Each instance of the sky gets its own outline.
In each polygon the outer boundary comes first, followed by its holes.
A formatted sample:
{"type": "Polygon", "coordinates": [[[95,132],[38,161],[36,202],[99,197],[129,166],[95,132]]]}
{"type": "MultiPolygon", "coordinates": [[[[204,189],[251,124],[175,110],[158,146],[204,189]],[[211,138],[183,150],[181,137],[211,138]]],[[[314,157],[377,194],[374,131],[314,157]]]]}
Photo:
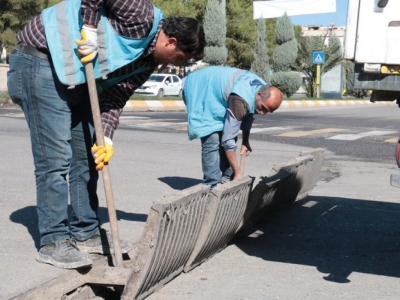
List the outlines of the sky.
{"type": "Polygon", "coordinates": [[[332,24],[339,26],[346,26],[347,8],[349,0],[336,0],[336,12],[334,13],[315,14],[311,15],[291,16],[291,20],[294,25],[308,26],[309,25],[317,25],[328,26],[332,24]]]}

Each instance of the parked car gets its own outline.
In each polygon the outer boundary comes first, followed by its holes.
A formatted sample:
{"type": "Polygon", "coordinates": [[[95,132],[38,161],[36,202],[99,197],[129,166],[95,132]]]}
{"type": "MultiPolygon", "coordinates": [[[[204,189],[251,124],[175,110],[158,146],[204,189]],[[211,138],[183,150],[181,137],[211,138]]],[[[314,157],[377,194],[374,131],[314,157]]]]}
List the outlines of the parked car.
{"type": "Polygon", "coordinates": [[[162,97],[167,95],[180,96],[182,95],[182,80],[178,76],[171,74],[152,74],[146,82],[139,88],[135,92],[136,94],[151,95],[159,97],[162,97]]]}

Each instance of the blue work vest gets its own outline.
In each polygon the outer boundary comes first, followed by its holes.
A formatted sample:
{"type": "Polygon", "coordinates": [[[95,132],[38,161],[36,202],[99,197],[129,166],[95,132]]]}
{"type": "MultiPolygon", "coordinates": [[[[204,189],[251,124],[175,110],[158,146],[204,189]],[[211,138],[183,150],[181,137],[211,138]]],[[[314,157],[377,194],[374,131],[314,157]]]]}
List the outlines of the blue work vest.
{"type": "Polygon", "coordinates": [[[254,113],[255,109],[255,96],[262,86],[266,84],[264,80],[251,72],[235,68],[218,66],[213,66],[189,74],[185,81],[184,92],[188,115],[188,134],[190,140],[203,137],[215,132],[223,130],[228,104],[227,99],[232,92],[244,99],[250,108],[249,113],[254,113]]]}
{"type": "MultiPolygon", "coordinates": [[[[81,30],[83,23],[80,10],[81,4],[81,0],[67,0],[42,11],[42,20],[44,25],[47,43],[51,55],[57,76],[61,83],[71,86],[77,85],[86,82],[84,67],[77,52],[77,45],[74,40],[81,39],[81,30]]],[[[96,79],[103,78],[97,82],[99,93],[122,81],[124,79],[133,75],[147,70],[147,68],[140,68],[129,74],[107,80],[107,75],[112,72],[138,59],[154,38],[156,34],[160,22],[163,17],[161,10],[154,6],[154,21],[152,29],[148,37],[139,39],[130,38],[117,34],[115,30],[108,21],[103,8],[101,10],[101,18],[97,27],[98,41],[99,47],[98,54],[94,62],[94,74],[96,79]]]]}

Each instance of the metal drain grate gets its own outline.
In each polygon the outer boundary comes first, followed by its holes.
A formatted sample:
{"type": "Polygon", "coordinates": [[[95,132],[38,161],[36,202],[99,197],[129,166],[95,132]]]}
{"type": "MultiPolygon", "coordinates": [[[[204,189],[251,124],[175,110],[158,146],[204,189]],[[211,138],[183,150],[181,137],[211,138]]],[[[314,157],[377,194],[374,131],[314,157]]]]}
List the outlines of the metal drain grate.
{"type": "Polygon", "coordinates": [[[253,178],[247,177],[220,185],[213,189],[209,196],[206,214],[195,248],[184,270],[186,273],[213,256],[216,253],[225,248],[227,244],[233,237],[244,216],[245,209],[247,204],[249,195],[253,182],[253,178]]]}
{"type": "Polygon", "coordinates": [[[134,259],[133,272],[128,281],[125,287],[122,299],[143,299],[160,288],[165,284],[181,273],[193,250],[202,224],[208,197],[209,187],[201,184],[165,198],[160,202],[153,205],[149,214],[143,235],[142,236],[136,258],[134,259]]]}
{"type": "Polygon", "coordinates": [[[270,211],[279,206],[282,196],[283,191],[290,174],[284,172],[280,172],[274,176],[268,177],[264,177],[254,188],[251,192],[242,223],[240,225],[236,236],[240,236],[245,233],[249,230],[259,221],[264,217],[266,213],[270,211]]]}

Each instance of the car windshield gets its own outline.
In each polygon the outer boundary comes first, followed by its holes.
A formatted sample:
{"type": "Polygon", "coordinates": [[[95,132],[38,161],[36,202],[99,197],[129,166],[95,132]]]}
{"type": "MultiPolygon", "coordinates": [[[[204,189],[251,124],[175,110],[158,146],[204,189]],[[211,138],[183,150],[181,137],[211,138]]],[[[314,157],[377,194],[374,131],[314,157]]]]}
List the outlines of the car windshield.
{"type": "Polygon", "coordinates": [[[148,81],[153,82],[162,82],[165,77],[166,76],[155,75],[151,75],[148,80],[148,81]]]}

